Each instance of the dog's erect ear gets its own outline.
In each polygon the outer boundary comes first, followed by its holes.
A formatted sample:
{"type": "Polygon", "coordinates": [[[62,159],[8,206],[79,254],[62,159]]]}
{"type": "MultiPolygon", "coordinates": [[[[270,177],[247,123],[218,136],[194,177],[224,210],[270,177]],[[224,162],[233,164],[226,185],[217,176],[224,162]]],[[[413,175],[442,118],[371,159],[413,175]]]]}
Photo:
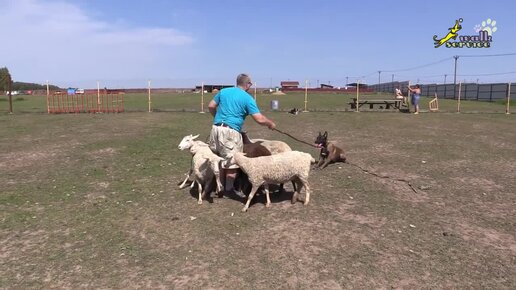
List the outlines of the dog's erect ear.
{"type": "Polygon", "coordinates": [[[323,136],[326,137],[328,136],[328,132],[326,130],[323,136]]]}
{"type": "Polygon", "coordinates": [[[321,132],[319,130],[318,136],[322,136],[321,132]]]}

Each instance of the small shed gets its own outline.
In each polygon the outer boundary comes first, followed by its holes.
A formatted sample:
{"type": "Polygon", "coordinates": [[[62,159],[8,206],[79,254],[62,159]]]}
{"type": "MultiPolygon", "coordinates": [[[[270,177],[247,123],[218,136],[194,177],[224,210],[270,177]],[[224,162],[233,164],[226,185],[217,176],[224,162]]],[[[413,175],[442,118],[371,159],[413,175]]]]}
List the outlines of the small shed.
{"type": "Polygon", "coordinates": [[[282,89],[290,89],[292,88],[297,89],[299,86],[299,82],[297,81],[281,81],[281,83],[280,84],[282,89]]]}

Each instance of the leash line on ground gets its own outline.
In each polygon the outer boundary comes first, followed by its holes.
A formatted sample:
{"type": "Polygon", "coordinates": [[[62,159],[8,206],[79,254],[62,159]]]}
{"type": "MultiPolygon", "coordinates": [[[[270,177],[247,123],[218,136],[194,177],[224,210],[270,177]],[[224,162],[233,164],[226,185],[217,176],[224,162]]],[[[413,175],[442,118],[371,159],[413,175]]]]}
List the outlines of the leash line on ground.
{"type": "MultiPolygon", "coordinates": [[[[351,163],[347,160],[346,163],[358,168],[364,172],[368,174],[370,174],[379,178],[387,179],[391,179],[397,181],[406,183],[411,189],[414,193],[417,193],[417,191],[410,182],[410,181],[403,179],[399,178],[395,178],[388,176],[384,175],[380,175],[378,174],[363,168],[357,164],[351,163]]],[[[318,147],[314,145],[299,139],[291,135],[276,128],[272,130],[274,130],[291,138],[299,142],[307,145],[313,147],[318,148],[318,147]]]]}
{"type": "Polygon", "coordinates": [[[415,193],[417,193],[417,191],[410,182],[410,181],[403,179],[399,178],[395,178],[388,176],[384,175],[380,175],[363,168],[357,164],[351,163],[348,161],[345,162],[357,168],[358,168],[364,172],[380,178],[389,179],[406,183],[412,190],[415,193]]]}

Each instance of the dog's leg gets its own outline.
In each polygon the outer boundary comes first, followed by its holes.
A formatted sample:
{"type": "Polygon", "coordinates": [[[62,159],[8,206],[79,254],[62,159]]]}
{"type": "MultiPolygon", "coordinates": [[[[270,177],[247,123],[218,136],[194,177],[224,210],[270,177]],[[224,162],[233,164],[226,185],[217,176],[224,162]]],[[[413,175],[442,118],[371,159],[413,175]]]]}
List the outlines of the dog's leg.
{"type": "Polygon", "coordinates": [[[331,158],[328,157],[324,162],[322,166],[321,165],[321,169],[323,169],[328,166],[328,164],[332,161],[331,158]]]}
{"type": "Polygon", "coordinates": [[[316,166],[316,168],[320,168],[323,163],[325,162],[325,158],[320,157],[320,158],[316,166]]]}

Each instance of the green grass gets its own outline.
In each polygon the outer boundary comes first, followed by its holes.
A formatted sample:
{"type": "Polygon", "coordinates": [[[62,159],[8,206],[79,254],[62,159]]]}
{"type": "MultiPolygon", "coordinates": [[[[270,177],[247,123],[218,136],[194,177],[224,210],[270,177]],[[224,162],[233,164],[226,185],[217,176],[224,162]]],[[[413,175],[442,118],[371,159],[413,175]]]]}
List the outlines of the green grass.
{"type": "MultiPolygon", "coordinates": [[[[151,95],[151,109],[155,111],[189,111],[193,112],[201,110],[201,99],[203,98],[200,93],[161,93],[151,95]]],[[[310,111],[342,111],[351,110],[349,104],[352,98],[356,97],[356,94],[316,93],[309,93],[307,100],[307,109],[310,111]]],[[[280,110],[289,110],[293,108],[305,109],[305,96],[303,92],[292,92],[285,95],[275,95],[258,93],[257,98],[258,105],[265,111],[270,111],[271,107],[271,101],[275,100],[279,101],[280,110]]],[[[43,113],[47,112],[46,96],[25,96],[21,97],[13,98],[13,109],[14,113],[43,113]]],[[[460,112],[473,112],[500,113],[505,112],[506,104],[504,101],[489,102],[471,101],[461,101],[460,112]]],[[[143,112],[148,111],[148,94],[124,94],[124,106],[126,111],[138,111],[143,112]]],[[[444,99],[440,99],[439,104],[440,112],[457,112],[457,100],[444,99]]],[[[361,94],[359,98],[392,98],[392,95],[369,93],[367,94],[361,94]]],[[[6,96],[0,97],[0,112],[8,112],[9,106],[6,96]]],[[[204,109],[206,112],[209,101],[213,98],[213,94],[204,94],[204,109]]],[[[421,98],[421,109],[428,110],[428,103],[432,98],[421,98]]]]}
{"type": "MultiPolygon", "coordinates": [[[[431,186],[414,194],[404,183],[367,174],[349,164],[334,164],[325,169],[311,171],[312,200],[310,205],[290,204],[290,191],[282,195],[274,194],[272,208],[264,208],[262,194],[245,214],[241,213],[242,201],[225,198],[197,204],[194,190],[176,188],[190,166],[190,155],[177,149],[178,142],[187,134],[200,134],[203,141],[210,131],[211,115],[186,112],[145,113],[146,97],[133,95],[127,98],[128,107],[143,111],[118,114],[0,114],[0,243],[2,251],[0,266],[0,288],[236,288],[263,289],[288,288],[312,289],[327,288],[514,288],[514,208],[515,204],[513,166],[516,161],[514,118],[503,114],[410,114],[394,113],[310,112],[294,116],[281,112],[265,112],[277,123],[278,128],[311,143],[318,131],[329,130],[330,138],[342,144],[350,161],[379,174],[410,180],[415,187],[431,186]]],[[[246,127],[252,137],[287,141],[293,149],[308,152],[317,158],[318,151],[247,120],[246,127]]],[[[261,108],[268,108],[272,99],[279,99],[281,108],[302,107],[304,94],[291,94],[284,96],[258,95],[261,108]]],[[[155,102],[164,108],[190,104],[195,110],[199,94],[185,96],[156,96],[155,102]]],[[[313,109],[337,109],[346,96],[329,94],[313,98],[313,109]]],[[[453,113],[456,103],[443,100],[442,107],[453,113]]],[[[474,103],[472,111],[488,111],[490,107],[474,103]]],[[[36,101],[29,96],[21,104],[36,101]]],[[[32,102],[27,108],[40,106],[32,102]]]]}

